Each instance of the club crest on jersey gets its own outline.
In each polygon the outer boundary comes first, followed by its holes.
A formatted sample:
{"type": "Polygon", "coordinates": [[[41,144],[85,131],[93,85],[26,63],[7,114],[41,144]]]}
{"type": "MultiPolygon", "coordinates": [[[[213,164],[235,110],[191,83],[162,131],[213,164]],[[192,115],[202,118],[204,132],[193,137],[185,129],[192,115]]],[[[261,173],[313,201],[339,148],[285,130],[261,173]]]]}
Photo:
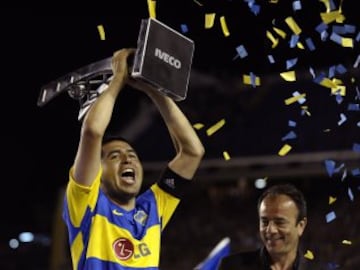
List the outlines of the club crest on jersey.
{"type": "Polygon", "coordinates": [[[140,224],[144,226],[145,226],[148,216],[143,210],[139,210],[139,212],[138,210],[134,216],[134,220],[140,224]]]}

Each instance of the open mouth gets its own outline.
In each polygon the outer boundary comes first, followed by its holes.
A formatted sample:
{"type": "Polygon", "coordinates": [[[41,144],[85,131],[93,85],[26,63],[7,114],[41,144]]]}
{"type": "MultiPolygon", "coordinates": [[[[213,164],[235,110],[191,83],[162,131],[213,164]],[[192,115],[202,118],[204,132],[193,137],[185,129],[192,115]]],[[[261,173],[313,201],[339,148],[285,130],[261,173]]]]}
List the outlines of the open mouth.
{"type": "Polygon", "coordinates": [[[133,169],[129,168],[122,170],[121,176],[122,180],[129,184],[131,184],[135,183],[135,171],[133,169]]]}

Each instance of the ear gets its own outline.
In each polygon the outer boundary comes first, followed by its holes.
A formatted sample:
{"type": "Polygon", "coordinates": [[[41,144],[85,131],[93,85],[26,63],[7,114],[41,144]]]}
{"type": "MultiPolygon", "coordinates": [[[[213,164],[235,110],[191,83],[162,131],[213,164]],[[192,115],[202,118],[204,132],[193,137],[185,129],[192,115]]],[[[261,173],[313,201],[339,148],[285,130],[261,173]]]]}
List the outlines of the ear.
{"type": "Polygon", "coordinates": [[[298,235],[301,236],[303,233],[306,227],[307,223],[307,218],[305,217],[300,221],[298,222],[297,227],[298,231],[298,235]]]}

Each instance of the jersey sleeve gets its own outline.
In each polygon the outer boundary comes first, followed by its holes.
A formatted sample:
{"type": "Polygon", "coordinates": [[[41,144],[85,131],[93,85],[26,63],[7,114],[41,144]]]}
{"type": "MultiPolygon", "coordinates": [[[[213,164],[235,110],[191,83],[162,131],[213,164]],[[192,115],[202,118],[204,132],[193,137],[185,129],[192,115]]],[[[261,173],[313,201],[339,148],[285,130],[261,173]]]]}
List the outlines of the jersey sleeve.
{"type": "Polygon", "coordinates": [[[65,207],[67,207],[66,211],[68,212],[68,216],[73,226],[79,227],[86,212],[88,210],[92,211],[94,209],[99,194],[100,180],[102,170],[101,167],[92,185],[90,186],[84,186],[77,183],[76,182],[73,177],[73,168],[71,168],[69,174],[69,181],[66,188],[65,207]]]}

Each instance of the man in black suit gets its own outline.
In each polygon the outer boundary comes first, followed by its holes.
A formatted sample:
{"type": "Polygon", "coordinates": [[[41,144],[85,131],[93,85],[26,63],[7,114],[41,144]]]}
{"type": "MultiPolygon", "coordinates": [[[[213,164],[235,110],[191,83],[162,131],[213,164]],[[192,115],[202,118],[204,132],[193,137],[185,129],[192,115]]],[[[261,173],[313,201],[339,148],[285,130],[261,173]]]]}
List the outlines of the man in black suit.
{"type": "Polygon", "coordinates": [[[267,189],[258,199],[259,229],[260,236],[264,246],[254,251],[245,251],[231,254],[223,258],[219,264],[218,270],[305,270],[309,269],[308,264],[299,247],[300,238],[303,233],[307,223],[307,206],[304,196],[301,191],[294,186],[289,184],[283,184],[279,185],[275,185],[267,189]]]}

